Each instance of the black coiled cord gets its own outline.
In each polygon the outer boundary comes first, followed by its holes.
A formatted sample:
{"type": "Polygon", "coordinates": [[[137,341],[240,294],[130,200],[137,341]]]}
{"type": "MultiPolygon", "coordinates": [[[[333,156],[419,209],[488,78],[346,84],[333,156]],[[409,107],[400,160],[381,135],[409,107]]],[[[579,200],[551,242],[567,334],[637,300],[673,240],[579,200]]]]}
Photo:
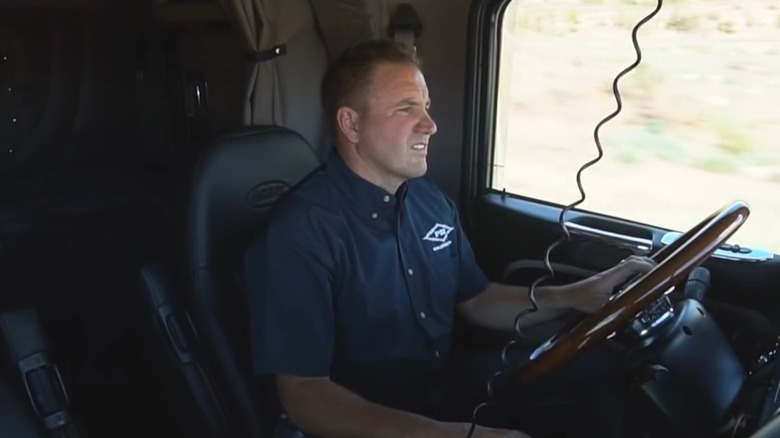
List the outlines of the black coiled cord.
{"type": "Polygon", "coordinates": [[[493,389],[495,379],[506,373],[510,366],[508,354],[515,345],[522,339],[523,335],[519,325],[521,319],[525,316],[538,310],[535,294],[535,290],[540,284],[553,278],[555,274],[550,259],[551,254],[556,248],[570,240],[571,235],[565,224],[565,217],[567,213],[585,201],[586,195],[581,179],[584,171],[599,162],[603,157],[603,149],[599,135],[601,127],[618,115],[621,111],[623,106],[618,84],[619,80],[638,66],[642,59],[642,54],[637,37],[639,29],[659,13],[663,5],[663,0],[657,0],[656,8],[636,24],[632,31],[632,41],[636,56],[636,60],[617,75],[613,81],[612,88],[617,105],[616,110],[601,120],[594,129],[594,138],[598,153],[597,157],[587,162],[580,167],[576,175],[576,181],[580,194],[580,199],[564,207],[560,212],[558,222],[564,236],[549,246],[545,253],[544,262],[547,272],[531,284],[528,292],[531,308],[522,310],[515,318],[513,326],[515,337],[506,344],[502,350],[501,357],[504,370],[499,370],[487,381],[488,400],[478,405],[473,411],[471,423],[467,438],[472,438],[476,428],[478,414],[480,410],[491,404],[495,397],[493,389]]]}

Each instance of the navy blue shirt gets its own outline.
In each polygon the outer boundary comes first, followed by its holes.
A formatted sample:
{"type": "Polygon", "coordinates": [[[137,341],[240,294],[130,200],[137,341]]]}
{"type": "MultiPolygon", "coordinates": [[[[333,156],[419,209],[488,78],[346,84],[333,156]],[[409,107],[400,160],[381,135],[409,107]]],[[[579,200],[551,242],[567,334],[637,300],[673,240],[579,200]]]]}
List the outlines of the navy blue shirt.
{"type": "Polygon", "coordinates": [[[276,209],[262,238],[247,251],[245,265],[251,324],[251,340],[254,371],[258,376],[280,374],[307,376],[325,376],[366,398],[389,405],[403,405],[420,396],[419,392],[440,367],[449,352],[456,304],[473,297],[487,288],[488,280],[475,261],[472,249],[462,230],[455,205],[426,177],[409,180],[394,195],[370,183],[351,171],[337,153],[333,152],[325,165],[285,198],[276,209]]]}

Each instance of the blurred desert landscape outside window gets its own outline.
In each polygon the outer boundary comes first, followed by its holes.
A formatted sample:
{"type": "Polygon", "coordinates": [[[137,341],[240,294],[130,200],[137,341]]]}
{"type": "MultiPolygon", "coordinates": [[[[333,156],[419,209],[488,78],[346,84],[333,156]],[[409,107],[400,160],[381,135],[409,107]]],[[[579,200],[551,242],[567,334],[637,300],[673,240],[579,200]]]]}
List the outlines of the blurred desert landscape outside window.
{"type": "MultiPolygon", "coordinates": [[[[638,68],[619,81],[624,110],[599,131],[605,157],[582,174],[587,197],[580,209],[681,231],[685,231],[727,203],[740,199],[751,205],[751,217],[729,242],[780,252],[780,171],[780,3],[776,0],[666,0],[659,14],[639,30],[638,38],[643,58],[638,68]]],[[[630,32],[637,22],[655,8],[656,0],[513,0],[502,16],[498,101],[492,188],[564,205],[580,199],[574,176],[581,165],[597,156],[594,129],[599,121],[617,108],[611,89],[614,77],[636,59],[630,32]]]]}

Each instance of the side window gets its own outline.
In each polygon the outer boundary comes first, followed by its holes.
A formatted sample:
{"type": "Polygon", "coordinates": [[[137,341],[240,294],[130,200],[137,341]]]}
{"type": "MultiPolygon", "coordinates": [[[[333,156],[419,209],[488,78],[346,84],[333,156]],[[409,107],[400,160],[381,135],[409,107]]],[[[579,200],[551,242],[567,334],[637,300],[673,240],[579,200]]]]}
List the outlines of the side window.
{"type": "MultiPolygon", "coordinates": [[[[582,180],[587,196],[580,209],[683,231],[732,200],[743,199],[751,205],[751,216],[731,241],[780,253],[780,234],[774,230],[780,221],[780,44],[780,8],[775,0],[666,0],[660,12],[637,32],[643,59],[638,67],[619,81],[623,111],[599,130],[605,157],[583,173],[582,180]]],[[[631,40],[632,27],[656,7],[656,0],[575,0],[564,2],[512,0],[502,15],[494,154],[491,187],[522,196],[565,205],[580,199],[575,177],[580,166],[598,156],[593,130],[600,121],[618,108],[611,88],[615,76],[637,59],[631,40]]]]}

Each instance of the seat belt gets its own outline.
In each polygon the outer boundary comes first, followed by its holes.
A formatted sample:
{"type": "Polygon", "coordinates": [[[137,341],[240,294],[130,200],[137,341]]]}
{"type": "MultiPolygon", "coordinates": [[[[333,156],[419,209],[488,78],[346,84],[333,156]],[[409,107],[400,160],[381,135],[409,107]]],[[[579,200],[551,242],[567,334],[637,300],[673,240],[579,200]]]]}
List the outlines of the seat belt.
{"type": "Polygon", "coordinates": [[[82,438],[86,436],[76,424],[69,410],[69,399],[57,366],[50,359],[37,311],[32,308],[21,308],[0,313],[0,330],[7,344],[11,357],[19,372],[33,410],[51,436],[55,438],[82,438]]]}
{"type": "Polygon", "coordinates": [[[422,23],[412,4],[408,3],[401,3],[396,9],[388,24],[388,33],[390,37],[399,42],[410,46],[416,49],[415,38],[419,36],[422,32],[422,23]]]}

